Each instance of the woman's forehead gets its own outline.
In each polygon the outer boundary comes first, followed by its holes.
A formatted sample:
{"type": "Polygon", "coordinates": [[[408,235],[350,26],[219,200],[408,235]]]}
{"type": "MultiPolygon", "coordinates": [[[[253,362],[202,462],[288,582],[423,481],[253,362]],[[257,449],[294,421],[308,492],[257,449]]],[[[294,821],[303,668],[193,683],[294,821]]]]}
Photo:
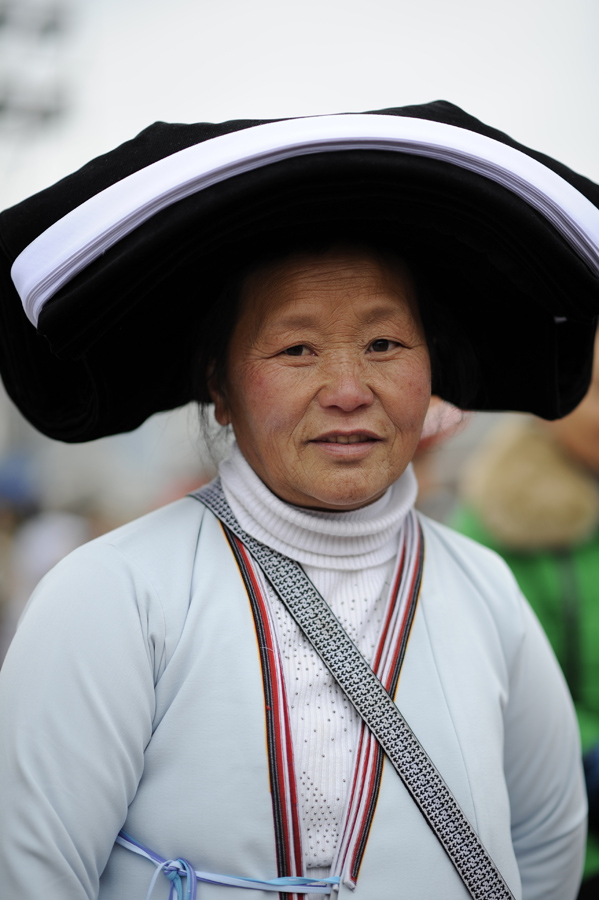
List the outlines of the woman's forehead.
{"type": "Polygon", "coordinates": [[[244,281],[241,294],[241,316],[263,319],[281,318],[301,325],[302,318],[308,318],[321,303],[328,307],[350,303],[367,306],[373,316],[382,316],[399,303],[417,316],[418,307],[412,278],[406,265],[401,259],[388,258],[361,248],[335,247],[325,253],[309,253],[295,254],[255,269],[244,281]]]}

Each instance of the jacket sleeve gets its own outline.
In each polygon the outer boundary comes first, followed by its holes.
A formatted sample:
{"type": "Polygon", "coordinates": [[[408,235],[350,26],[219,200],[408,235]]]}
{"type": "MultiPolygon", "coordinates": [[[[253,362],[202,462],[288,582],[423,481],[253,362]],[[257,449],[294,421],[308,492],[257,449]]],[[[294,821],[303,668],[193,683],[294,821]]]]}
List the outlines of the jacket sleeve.
{"type": "Polygon", "coordinates": [[[544,633],[526,601],[522,597],[523,638],[511,668],[509,698],[505,713],[505,771],[511,806],[512,838],[522,880],[523,900],[574,900],[577,894],[583,868],[586,832],[586,801],[579,738],[573,706],[563,678],[544,633]]]}
{"type": "Polygon", "coordinates": [[[0,875],[2,897],[26,900],[90,900],[98,897],[99,879],[142,775],[144,750],[151,736],[154,711],[154,659],[160,640],[160,615],[156,615],[157,599],[143,577],[113,546],[94,542],[72,554],[45,578],[32,597],[0,674],[0,875]]]}

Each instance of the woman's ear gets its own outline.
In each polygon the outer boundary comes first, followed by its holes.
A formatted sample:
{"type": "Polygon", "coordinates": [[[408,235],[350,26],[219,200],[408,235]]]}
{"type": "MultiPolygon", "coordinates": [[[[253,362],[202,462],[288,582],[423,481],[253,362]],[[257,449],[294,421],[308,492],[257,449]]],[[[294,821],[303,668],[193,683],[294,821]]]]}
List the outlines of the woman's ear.
{"type": "Polygon", "coordinates": [[[215,418],[219,425],[224,426],[229,425],[231,422],[228,405],[223,391],[218,384],[217,378],[214,372],[208,379],[208,390],[212,401],[214,405],[214,412],[215,418]]]}

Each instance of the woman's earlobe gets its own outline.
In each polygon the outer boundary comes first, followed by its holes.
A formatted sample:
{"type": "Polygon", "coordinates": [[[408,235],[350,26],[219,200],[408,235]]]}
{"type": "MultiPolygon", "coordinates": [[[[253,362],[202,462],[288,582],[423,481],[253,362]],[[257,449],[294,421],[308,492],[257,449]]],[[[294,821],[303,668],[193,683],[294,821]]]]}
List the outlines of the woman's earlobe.
{"type": "Polygon", "coordinates": [[[215,418],[219,425],[224,426],[231,424],[231,420],[228,408],[221,397],[217,400],[214,401],[215,413],[215,418]]]}
{"type": "Polygon", "coordinates": [[[216,420],[219,425],[224,426],[229,425],[231,421],[227,402],[221,390],[218,389],[214,383],[214,379],[212,377],[208,383],[208,388],[211,399],[214,405],[214,415],[216,420]]]}

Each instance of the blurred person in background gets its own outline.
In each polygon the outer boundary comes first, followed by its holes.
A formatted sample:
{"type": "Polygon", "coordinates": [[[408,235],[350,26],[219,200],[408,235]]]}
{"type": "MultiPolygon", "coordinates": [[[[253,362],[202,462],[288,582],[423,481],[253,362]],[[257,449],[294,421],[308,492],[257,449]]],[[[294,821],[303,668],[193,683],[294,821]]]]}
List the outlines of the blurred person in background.
{"type": "Polygon", "coordinates": [[[519,409],[556,419],[574,409],[588,388],[599,299],[599,186],[444,102],[368,113],[260,122],[155,126],[0,217],[0,364],[8,392],[34,425],[52,437],[77,442],[134,429],[153,413],[197,399],[237,440],[211,485],[79,548],[44,578],[27,607],[0,676],[0,871],[10,900],[142,900],[145,896],[234,900],[245,890],[296,897],[338,893],[341,900],[431,900],[574,900],[580,883],[586,835],[586,798],[575,712],[553,652],[507,566],[495,554],[415,512],[416,482],[412,466],[432,392],[460,408],[519,409]]]}
{"type": "Polygon", "coordinates": [[[14,572],[13,568],[15,535],[23,525],[39,510],[39,494],[34,473],[33,461],[28,453],[23,450],[5,454],[0,461],[0,666],[14,630],[13,622],[14,572]]]}
{"type": "Polygon", "coordinates": [[[95,537],[96,533],[91,518],[74,512],[45,510],[32,514],[14,530],[11,544],[6,560],[8,579],[4,618],[0,638],[0,662],[4,657],[16,630],[18,621],[34,589],[44,576],[62,559],[78,547],[95,537]]]}
{"type": "Polygon", "coordinates": [[[457,529],[501,554],[507,562],[545,630],[565,674],[575,705],[580,729],[589,804],[589,834],[582,897],[599,897],[599,331],[595,343],[595,361],[591,385],[585,398],[573,412],[554,423],[530,418],[502,423],[495,427],[466,463],[460,485],[461,505],[450,522],[457,529]]]}

